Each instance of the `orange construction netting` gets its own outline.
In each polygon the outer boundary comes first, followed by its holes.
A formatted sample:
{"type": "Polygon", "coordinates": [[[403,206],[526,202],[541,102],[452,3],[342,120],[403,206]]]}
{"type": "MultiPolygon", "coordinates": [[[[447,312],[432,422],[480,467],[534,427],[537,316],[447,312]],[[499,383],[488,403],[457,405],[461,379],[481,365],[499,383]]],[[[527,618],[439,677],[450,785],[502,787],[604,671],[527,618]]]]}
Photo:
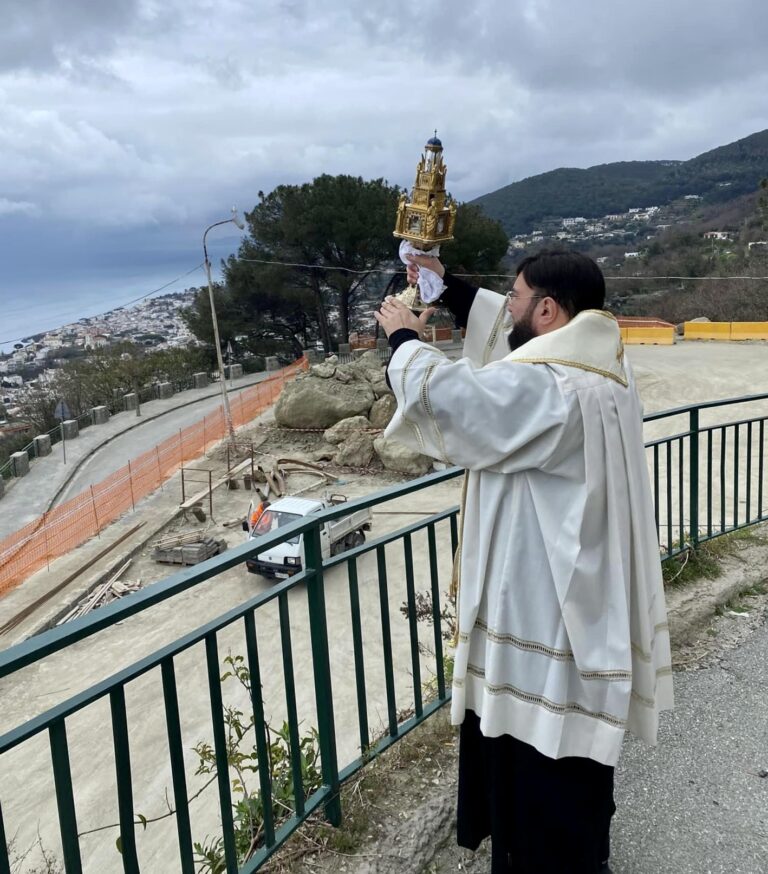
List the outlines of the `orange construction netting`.
{"type": "MultiPolygon", "coordinates": [[[[146,496],[153,492],[184,464],[204,454],[209,447],[223,438],[227,430],[221,405],[212,413],[129,462],[98,483],[32,521],[19,530],[0,541],[0,595],[6,593],[44,565],[67,553],[98,533],[146,496]]],[[[302,358],[255,385],[243,390],[229,400],[234,428],[247,424],[271,406],[280,394],[286,382],[308,366],[306,359],[302,358]]]]}

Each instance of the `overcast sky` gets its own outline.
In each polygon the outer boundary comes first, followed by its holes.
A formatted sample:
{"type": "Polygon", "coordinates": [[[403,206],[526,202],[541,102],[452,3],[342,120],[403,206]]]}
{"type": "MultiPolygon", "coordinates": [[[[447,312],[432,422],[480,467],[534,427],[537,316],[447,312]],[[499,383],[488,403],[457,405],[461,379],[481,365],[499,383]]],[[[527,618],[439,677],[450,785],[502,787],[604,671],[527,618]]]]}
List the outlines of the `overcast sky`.
{"type": "MultiPolygon", "coordinates": [[[[260,189],[308,180],[321,173],[351,173],[410,186],[421,146],[436,127],[444,143],[450,189],[459,199],[469,199],[530,175],[563,166],[583,166],[628,159],[684,159],[768,127],[768,4],[763,0],[632,0],[365,0],[361,2],[287,0],[0,0],[0,252],[0,343],[28,313],[30,331],[103,310],[157,287],[201,262],[200,237],[206,224],[226,216],[232,203],[250,210],[260,189]]],[[[223,228],[212,244],[216,260],[237,248],[237,237],[223,228]]],[[[201,271],[173,287],[202,283],[201,271]]]]}

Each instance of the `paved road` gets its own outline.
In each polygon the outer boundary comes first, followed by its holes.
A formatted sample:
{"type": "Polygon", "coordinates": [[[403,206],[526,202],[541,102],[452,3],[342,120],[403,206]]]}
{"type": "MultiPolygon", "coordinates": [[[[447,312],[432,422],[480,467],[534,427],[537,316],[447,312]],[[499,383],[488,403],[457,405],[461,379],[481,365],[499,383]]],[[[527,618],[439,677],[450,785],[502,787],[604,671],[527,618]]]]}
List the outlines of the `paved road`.
{"type": "MultiPolygon", "coordinates": [[[[204,390],[182,392],[166,400],[155,400],[141,405],[141,420],[128,411],[112,417],[107,424],[89,427],[83,430],[78,438],[66,443],[67,460],[64,464],[61,444],[57,444],[50,456],[32,462],[29,474],[22,480],[14,481],[0,502],[0,540],[48,510],[51,500],[61,486],[67,485],[56,501],[63,501],[102,479],[135,457],[188,425],[200,420],[219,406],[221,398],[218,386],[210,386],[204,390]]],[[[266,373],[248,375],[235,383],[236,389],[230,396],[266,378],[266,373]]]]}
{"type": "MultiPolygon", "coordinates": [[[[768,874],[768,623],[764,622],[742,644],[713,658],[708,667],[675,673],[676,710],[663,714],[658,747],[652,748],[628,736],[616,772],[615,795],[617,810],[612,826],[611,868],[615,874],[768,874]]],[[[376,845],[362,848],[365,861],[354,859],[346,870],[351,874],[438,874],[460,871],[470,874],[486,874],[490,868],[490,841],[484,842],[475,854],[455,846],[456,760],[433,782],[440,786],[414,809],[407,809],[382,829],[376,845]]]]}
{"type": "MultiPolygon", "coordinates": [[[[183,429],[200,421],[205,416],[214,412],[221,404],[221,394],[173,411],[115,438],[106,445],[96,450],[83,464],[56,501],[57,504],[63,502],[104,478],[127,463],[131,459],[154,447],[170,436],[176,435],[183,429]]],[[[237,392],[249,386],[243,385],[229,395],[232,399],[237,392]]],[[[266,377],[265,373],[258,376],[257,382],[266,377]]]]}
{"type": "Polygon", "coordinates": [[[764,624],[738,648],[722,655],[712,667],[675,674],[676,711],[664,716],[658,746],[651,750],[632,739],[627,743],[617,771],[616,790],[617,813],[613,828],[612,868],[616,874],[763,874],[768,871],[768,624],[764,624]]]}

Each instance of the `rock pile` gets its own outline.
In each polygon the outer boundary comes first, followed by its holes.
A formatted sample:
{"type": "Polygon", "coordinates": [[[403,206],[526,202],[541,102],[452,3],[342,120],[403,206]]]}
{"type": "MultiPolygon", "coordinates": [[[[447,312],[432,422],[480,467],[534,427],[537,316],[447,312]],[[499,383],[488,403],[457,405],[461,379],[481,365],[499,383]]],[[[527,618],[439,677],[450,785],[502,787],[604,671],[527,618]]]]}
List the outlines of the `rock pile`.
{"type": "Polygon", "coordinates": [[[412,476],[422,475],[432,469],[432,460],[381,434],[396,412],[396,401],[386,382],[385,369],[376,352],[371,349],[349,364],[341,364],[336,356],[331,356],[322,363],[313,365],[307,374],[286,385],[275,406],[275,419],[281,427],[300,429],[325,429],[324,436],[327,446],[319,455],[343,466],[366,468],[376,455],[385,468],[412,476]]]}

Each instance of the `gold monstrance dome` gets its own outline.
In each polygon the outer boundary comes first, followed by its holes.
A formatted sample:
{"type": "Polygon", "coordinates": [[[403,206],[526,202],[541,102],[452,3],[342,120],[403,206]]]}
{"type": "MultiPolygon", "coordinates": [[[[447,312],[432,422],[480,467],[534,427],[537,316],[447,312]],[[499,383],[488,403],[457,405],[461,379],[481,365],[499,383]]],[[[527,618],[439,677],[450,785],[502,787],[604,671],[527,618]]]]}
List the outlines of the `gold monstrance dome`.
{"type": "MultiPolygon", "coordinates": [[[[443,145],[436,135],[428,141],[417,167],[416,177],[410,201],[405,193],[400,196],[394,232],[394,236],[407,241],[416,249],[427,252],[452,239],[456,214],[456,205],[446,193],[445,184],[447,168],[443,161],[443,145]]],[[[420,299],[417,286],[410,286],[399,297],[413,309],[426,308],[420,299]]]]}

